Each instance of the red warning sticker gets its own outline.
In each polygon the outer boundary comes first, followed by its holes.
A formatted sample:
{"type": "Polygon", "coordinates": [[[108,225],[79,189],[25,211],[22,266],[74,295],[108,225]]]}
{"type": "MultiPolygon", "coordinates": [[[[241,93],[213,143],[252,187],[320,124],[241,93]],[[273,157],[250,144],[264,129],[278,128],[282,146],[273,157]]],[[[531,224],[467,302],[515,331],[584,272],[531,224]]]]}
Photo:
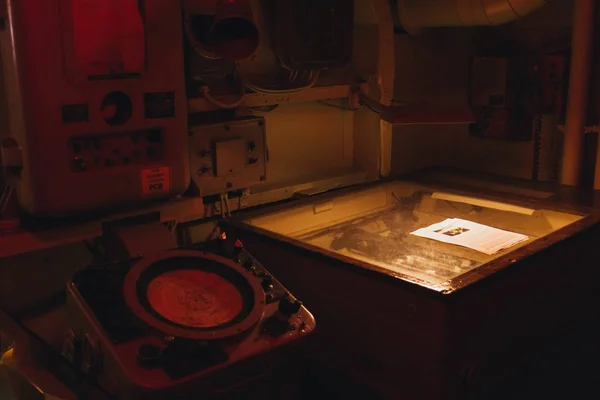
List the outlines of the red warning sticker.
{"type": "Polygon", "coordinates": [[[154,168],[141,170],[141,175],[142,193],[143,197],[159,196],[168,194],[171,190],[171,186],[170,167],[158,167],[154,168]]]}

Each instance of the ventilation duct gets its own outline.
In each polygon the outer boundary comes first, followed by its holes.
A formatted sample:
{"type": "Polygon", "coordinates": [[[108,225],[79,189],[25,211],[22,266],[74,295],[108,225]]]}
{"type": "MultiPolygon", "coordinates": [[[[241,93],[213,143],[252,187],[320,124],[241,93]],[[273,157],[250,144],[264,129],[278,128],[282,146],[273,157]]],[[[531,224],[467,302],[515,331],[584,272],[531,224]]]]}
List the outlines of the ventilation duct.
{"type": "Polygon", "coordinates": [[[252,11],[248,0],[183,0],[183,7],[185,12],[184,23],[186,34],[195,50],[207,58],[233,60],[237,61],[250,57],[256,50],[259,44],[259,31],[253,20],[252,11]]]}
{"type": "Polygon", "coordinates": [[[422,29],[438,27],[492,26],[503,24],[524,17],[552,0],[398,0],[398,15],[404,29],[411,34],[418,34],[422,29]]]}

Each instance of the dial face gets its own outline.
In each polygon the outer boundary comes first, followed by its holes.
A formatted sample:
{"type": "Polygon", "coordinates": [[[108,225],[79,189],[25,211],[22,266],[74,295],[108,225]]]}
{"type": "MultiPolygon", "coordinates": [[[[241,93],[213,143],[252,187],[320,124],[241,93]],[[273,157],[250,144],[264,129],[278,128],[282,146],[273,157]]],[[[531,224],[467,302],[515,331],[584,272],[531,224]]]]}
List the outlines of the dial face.
{"type": "Polygon", "coordinates": [[[234,319],[243,310],[243,301],[242,296],[233,283],[217,274],[195,269],[183,269],[164,273],[154,278],[148,286],[146,295],[150,306],[162,317],[174,323],[188,327],[201,328],[211,328],[227,323],[234,319]]]}

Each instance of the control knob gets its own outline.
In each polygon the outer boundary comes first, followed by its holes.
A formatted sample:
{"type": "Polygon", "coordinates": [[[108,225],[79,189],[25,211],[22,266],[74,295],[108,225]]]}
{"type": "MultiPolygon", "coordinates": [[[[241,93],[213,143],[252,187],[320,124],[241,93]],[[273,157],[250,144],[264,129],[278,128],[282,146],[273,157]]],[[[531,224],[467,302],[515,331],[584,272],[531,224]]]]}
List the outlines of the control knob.
{"type": "Polygon", "coordinates": [[[281,299],[278,306],[278,310],[280,314],[286,317],[290,317],[295,314],[301,309],[302,303],[296,299],[290,296],[281,299]]]}
{"type": "Polygon", "coordinates": [[[296,299],[290,296],[288,296],[281,299],[278,305],[278,312],[266,321],[265,326],[266,331],[273,336],[278,337],[295,328],[290,322],[290,318],[300,310],[302,303],[296,299]]]}
{"type": "Polygon", "coordinates": [[[273,289],[274,285],[273,284],[273,279],[271,276],[267,275],[262,279],[261,284],[261,285],[264,291],[267,292],[273,289]]]}

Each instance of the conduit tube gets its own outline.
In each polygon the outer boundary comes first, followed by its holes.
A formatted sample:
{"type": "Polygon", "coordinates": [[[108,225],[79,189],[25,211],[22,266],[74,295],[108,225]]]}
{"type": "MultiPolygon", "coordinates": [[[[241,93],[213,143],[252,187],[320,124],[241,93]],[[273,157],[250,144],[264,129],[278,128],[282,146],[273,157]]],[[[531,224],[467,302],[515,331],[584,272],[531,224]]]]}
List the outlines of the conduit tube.
{"type": "MultiPolygon", "coordinates": [[[[591,66],[594,12],[594,4],[596,0],[575,0],[573,4],[572,40],[568,100],[567,106],[560,183],[564,185],[576,186],[580,183],[582,164],[584,129],[588,109],[589,79],[591,66]]],[[[600,175],[597,163],[594,187],[600,186],[600,175]]]]}
{"type": "Polygon", "coordinates": [[[523,17],[543,6],[549,0],[398,0],[398,14],[404,29],[411,34],[418,34],[423,28],[442,27],[481,26],[489,26],[498,25],[513,21],[523,17]]]}

